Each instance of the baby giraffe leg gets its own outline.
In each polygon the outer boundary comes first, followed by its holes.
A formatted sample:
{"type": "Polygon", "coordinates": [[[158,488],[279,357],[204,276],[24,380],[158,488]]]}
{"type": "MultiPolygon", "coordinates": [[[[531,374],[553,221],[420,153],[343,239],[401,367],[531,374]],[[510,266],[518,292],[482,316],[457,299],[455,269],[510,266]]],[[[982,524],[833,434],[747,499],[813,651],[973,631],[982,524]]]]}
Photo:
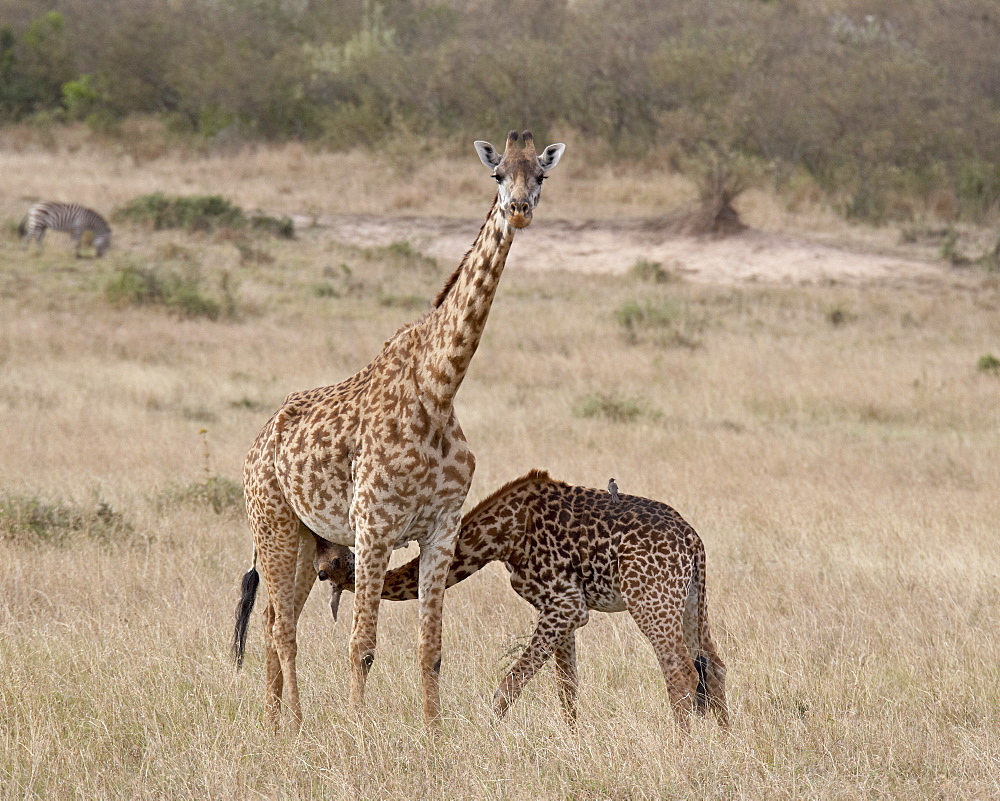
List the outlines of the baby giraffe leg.
{"type": "Polygon", "coordinates": [[[571,728],[575,728],[577,715],[578,677],[577,668],[575,631],[571,631],[556,647],[555,654],[556,679],[559,696],[567,723],[571,728]]]}
{"type": "Polygon", "coordinates": [[[650,642],[655,653],[666,682],[672,710],[678,724],[685,732],[690,729],[690,716],[693,710],[698,688],[698,673],[682,636],[679,626],[668,626],[659,616],[642,607],[629,610],[640,629],[650,642]]]}
{"type": "MultiPolygon", "coordinates": [[[[512,579],[512,586],[539,610],[539,619],[529,645],[505,677],[494,695],[493,710],[497,718],[502,718],[530,679],[553,653],[558,653],[559,646],[569,637],[573,638],[571,651],[564,650],[562,668],[568,677],[570,659],[573,665],[572,672],[573,685],[572,698],[575,709],[575,630],[587,622],[589,613],[579,588],[566,582],[549,587],[547,592],[539,597],[526,597],[521,577],[514,575],[512,579]]],[[[569,691],[569,682],[560,683],[561,690],[569,691]]]]}

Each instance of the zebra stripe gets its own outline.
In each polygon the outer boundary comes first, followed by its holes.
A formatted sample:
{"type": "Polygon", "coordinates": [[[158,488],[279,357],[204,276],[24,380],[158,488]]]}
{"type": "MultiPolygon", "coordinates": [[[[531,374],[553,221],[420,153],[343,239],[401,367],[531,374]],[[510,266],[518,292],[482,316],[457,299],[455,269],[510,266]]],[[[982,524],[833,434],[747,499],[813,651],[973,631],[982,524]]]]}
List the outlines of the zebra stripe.
{"type": "Polygon", "coordinates": [[[94,233],[93,244],[98,258],[102,256],[111,244],[111,229],[105,219],[97,212],[79,205],[55,202],[37,202],[30,207],[19,228],[26,246],[34,239],[41,250],[43,238],[47,229],[62,232],[69,232],[76,246],[76,256],[80,256],[82,234],[88,230],[94,233]]]}

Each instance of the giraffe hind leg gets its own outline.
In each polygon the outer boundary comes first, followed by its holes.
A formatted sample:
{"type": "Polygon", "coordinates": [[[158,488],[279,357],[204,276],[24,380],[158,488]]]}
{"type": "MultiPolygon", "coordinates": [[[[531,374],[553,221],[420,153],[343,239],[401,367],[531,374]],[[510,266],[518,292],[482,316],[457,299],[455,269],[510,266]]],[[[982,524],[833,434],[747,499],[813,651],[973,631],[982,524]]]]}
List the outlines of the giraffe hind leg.
{"type": "Polygon", "coordinates": [[[628,610],[641,631],[651,644],[666,682],[672,711],[679,726],[686,731],[690,729],[690,713],[696,708],[700,673],[688,649],[682,630],[682,614],[684,607],[684,596],[677,593],[658,591],[652,588],[669,587],[669,583],[656,581],[636,586],[623,583],[623,592],[628,610]]]}
{"type": "Polygon", "coordinates": [[[301,590],[296,582],[299,562],[299,524],[297,518],[287,516],[276,522],[260,521],[252,512],[250,517],[259,564],[267,590],[268,604],[265,613],[266,692],[265,703],[268,718],[276,730],[279,726],[283,692],[287,690],[286,702],[292,714],[292,726],[296,731],[302,722],[296,673],[296,628],[301,590]]]}
{"type": "Polygon", "coordinates": [[[707,669],[707,661],[704,655],[700,654],[695,658],[694,662],[698,677],[695,700],[695,710],[701,716],[705,716],[708,708],[707,669]]]}
{"type": "Polygon", "coordinates": [[[695,659],[695,665],[698,672],[698,682],[696,703],[699,714],[704,715],[711,709],[720,725],[723,729],[728,729],[729,723],[725,686],[726,667],[715,651],[714,644],[710,640],[702,645],[701,652],[695,659]]]}

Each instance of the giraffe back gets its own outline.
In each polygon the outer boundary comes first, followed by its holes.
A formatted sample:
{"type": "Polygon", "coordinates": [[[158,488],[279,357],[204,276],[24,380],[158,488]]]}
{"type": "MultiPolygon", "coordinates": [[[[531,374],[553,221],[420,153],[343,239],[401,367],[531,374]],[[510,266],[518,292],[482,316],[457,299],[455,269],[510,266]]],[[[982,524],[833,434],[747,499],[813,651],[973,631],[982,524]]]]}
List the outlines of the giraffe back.
{"type": "Polygon", "coordinates": [[[474,536],[481,520],[496,519],[504,506],[520,507],[525,524],[523,531],[513,535],[509,548],[508,566],[519,580],[515,588],[525,597],[542,594],[547,583],[559,576],[581,586],[588,608],[608,612],[623,611],[625,607],[621,583],[623,566],[632,574],[648,574],[650,579],[667,564],[675,566],[677,575],[690,581],[697,555],[703,552],[703,544],[693,528],[674,508],[655,500],[622,493],[617,503],[607,491],[566,484],[541,472],[511,484],[468,515],[463,523],[463,537],[474,536]]]}

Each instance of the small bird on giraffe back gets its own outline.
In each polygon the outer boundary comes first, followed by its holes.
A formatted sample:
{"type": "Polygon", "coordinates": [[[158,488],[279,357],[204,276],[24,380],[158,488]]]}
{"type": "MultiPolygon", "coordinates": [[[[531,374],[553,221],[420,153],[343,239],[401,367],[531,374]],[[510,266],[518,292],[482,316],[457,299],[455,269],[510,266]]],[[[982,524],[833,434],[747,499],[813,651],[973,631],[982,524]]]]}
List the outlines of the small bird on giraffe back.
{"type": "Polygon", "coordinates": [[[620,503],[620,498],[618,494],[618,488],[613,477],[608,481],[608,490],[614,503],[620,503]]]}

